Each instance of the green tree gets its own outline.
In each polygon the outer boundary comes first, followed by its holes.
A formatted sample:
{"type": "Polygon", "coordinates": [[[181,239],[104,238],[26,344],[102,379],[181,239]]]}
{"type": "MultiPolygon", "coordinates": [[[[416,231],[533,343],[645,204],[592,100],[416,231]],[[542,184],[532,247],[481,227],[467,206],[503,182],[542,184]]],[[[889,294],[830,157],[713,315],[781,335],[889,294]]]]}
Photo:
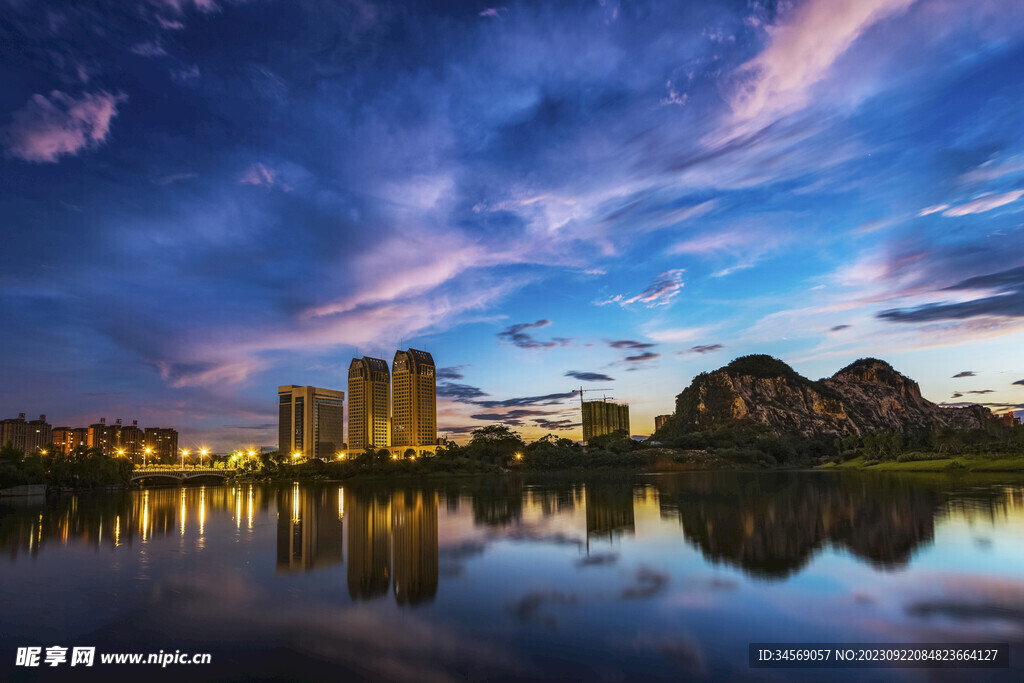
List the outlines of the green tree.
{"type": "Polygon", "coordinates": [[[496,424],[482,427],[473,431],[471,440],[465,450],[470,458],[482,460],[501,465],[512,459],[516,453],[520,453],[527,447],[519,434],[505,425],[496,424]]]}

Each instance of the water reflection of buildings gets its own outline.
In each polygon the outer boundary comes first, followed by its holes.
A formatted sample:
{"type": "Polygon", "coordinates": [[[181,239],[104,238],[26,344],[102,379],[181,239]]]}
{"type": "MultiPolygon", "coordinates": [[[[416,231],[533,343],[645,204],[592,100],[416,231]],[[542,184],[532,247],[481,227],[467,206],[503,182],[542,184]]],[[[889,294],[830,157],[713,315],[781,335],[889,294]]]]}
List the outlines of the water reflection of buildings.
{"type": "Polygon", "coordinates": [[[36,554],[43,545],[50,544],[113,548],[189,532],[196,533],[201,537],[207,532],[207,524],[213,513],[225,510],[231,512],[236,529],[252,529],[256,513],[268,506],[261,488],[249,485],[234,487],[208,487],[160,488],[131,491],[74,494],[48,499],[11,500],[9,504],[0,505],[0,545],[13,559],[22,553],[36,554]]]}
{"type": "Polygon", "coordinates": [[[325,488],[307,489],[295,483],[293,487],[277,491],[277,572],[307,571],[343,562],[343,533],[344,489],[337,489],[337,501],[333,500],[336,492],[325,488]]]}
{"type": "Polygon", "coordinates": [[[601,485],[587,485],[586,490],[586,516],[588,545],[591,538],[613,540],[624,535],[633,535],[635,530],[633,485],[630,481],[625,483],[612,483],[601,485]]]}
{"type": "Polygon", "coordinates": [[[396,602],[401,605],[413,605],[432,600],[436,594],[438,582],[438,498],[435,491],[395,491],[389,495],[376,492],[355,490],[350,492],[345,511],[348,522],[348,586],[352,599],[370,599],[384,596],[392,583],[396,602]]]}

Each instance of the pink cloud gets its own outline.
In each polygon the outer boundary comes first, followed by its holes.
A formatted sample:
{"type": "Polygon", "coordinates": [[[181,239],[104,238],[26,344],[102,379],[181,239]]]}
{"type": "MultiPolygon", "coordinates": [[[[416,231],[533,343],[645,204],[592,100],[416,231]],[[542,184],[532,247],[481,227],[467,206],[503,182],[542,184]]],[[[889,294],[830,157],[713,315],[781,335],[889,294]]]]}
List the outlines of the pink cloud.
{"type": "Polygon", "coordinates": [[[846,51],[857,38],[874,24],[901,11],[912,4],[913,0],[812,0],[790,12],[783,23],[768,27],[769,44],[763,52],[739,69],[740,85],[731,98],[732,111],[739,119],[751,119],[802,107],[807,103],[809,88],[824,79],[835,60],[846,51]]]}
{"type": "Polygon", "coordinates": [[[266,188],[271,189],[275,187],[279,187],[287,192],[291,190],[289,186],[278,182],[278,171],[263,164],[257,162],[248,167],[243,173],[239,180],[240,184],[266,188]]]}
{"type": "Polygon", "coordinates": [[[104,92],[84,93],[79,100],[60,91],[53,90],[48,97],[40,94],[33,95],[23,109],[14,112],[11,123],[0,130],[0,139],[8,156],[36,163],[55,163],[61,156],[77,154],[80,150],[96,148],[104,142],[109,132],[111,122],[118,112],[118,105],[127,99],[127,95],[104,92]]]}
{"type": "Polygon", "coordinates": [[[986,212],[1000,207],[1013,202],[1024,196],[1024,190],[1017,190],[1000,194],[989,194],[964,204],[947,209],[943,212],[943,216],[952,217],[958,217],[966,215],[986,212]]]}
{"type": "Polygon", "coordinates": [[[632,297],[626,298],[622,295],[617,295],[607,300],[595,303],[600,306],[616,303],[623,307],[639,302],[649,308],[670,304],[673,298],[680,292],[684,285],[682,278],[684,269],[676,269],[660,274],[651,285],[642,292],[632,297]]]}

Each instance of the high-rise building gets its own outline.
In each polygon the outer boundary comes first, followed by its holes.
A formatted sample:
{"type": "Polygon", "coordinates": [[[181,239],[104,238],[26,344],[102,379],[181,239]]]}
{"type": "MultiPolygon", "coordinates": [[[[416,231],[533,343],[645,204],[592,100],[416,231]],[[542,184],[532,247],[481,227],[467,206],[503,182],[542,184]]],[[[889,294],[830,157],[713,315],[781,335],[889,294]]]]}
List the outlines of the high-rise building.
{"type": "Polygon", "coordinates": [[[87,447],[88,443],[88,428],[80,428],[58,427],[52,430],[52,442],[55,448],[65,454],[69,454],[77,448],[83,446],[87,447]]]}
{"type": "Polygon", "coordinates": [[[178,454],[178,435],[177,431],[171,428],[164,428],[146,427],[144,433],[144,446],[152,449],[152,457],[155,462],[173,462],[178,454]]]}
{"type": "Polygon", "coordinates": [[[286,385],[279,387],[279,450],[286,454],[298,453],[308,458],[330,459],[344,446],[344,392],[307,386],[286,385]]]}
{"type": "Polygon", "coordinates": [[[406,351],[397,351],[394,357],[392,372],[393,389],[392,406],[391,444],[396,447],[430,445],[437,445],[436,386],[436,375],[434,361],[430,353],[410,348],[406,351]]]}
{"type": "MultiPolygon", "coordinates": [[[[117,436],[116,452],[120,455],[123,450],[124,456],[134,461],[152,463],[151,457],[153,453],[144,454],[144,450],[149,446],[144,443],[144,431],[138,427],[137,420],[133,420],[132,426],[121,426],[117,436]]],[[[120,419],[117,424],[120,425],[120,419]]]]}
{"type": "Polygon", "coordinates": [[[628,435],[630,430],[629,421],[629,408],[627,404],[619,404],[606,401],[583,401],[582,406],[583,440],[586,445],[594,437],[619,431],[625,431],[628,435]]]}
{"type": "Polygon", "coordinates": [[[46,448],[52,441],[52,426],[46,422],[46,415],[41,415],[39,419],[26,422],[24,413],[19,413],[19,417],[7,419],[0,422],[0,447],[9,444],[27,455],[46,448]]]}
{"type": "Polygon", "coordinates": [[[352,360],[349,368],[348,391],[348,449],[363,449],[370,444],[379,448],[390,445],[390,426],[389,413],[391,393],[390,371],[387,362],[381,359],[365,357],[352,360]]]}
{"type": "Polygon", "coordinates": [[[89,426],[88,429],[87,446],[91,449],[100,449],[103,454],[112,457],[116,455],[119,439],[120,427],[119,420],[117,425],[107,425],[105,418],[100,418],[100,421],[89,426]]]}

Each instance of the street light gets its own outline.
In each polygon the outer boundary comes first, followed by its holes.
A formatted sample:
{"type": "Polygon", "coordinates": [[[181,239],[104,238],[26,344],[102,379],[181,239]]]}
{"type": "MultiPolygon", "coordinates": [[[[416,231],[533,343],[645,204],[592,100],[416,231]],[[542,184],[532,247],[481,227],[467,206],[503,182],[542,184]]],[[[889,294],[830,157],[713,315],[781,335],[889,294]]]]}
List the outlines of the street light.
{"type": "Polygon", "coordinates": [[[147,465],[148,455],[152,454],[152,448],[148,447],[147,446],[144,450],[144,467],[148,466],[147,465]]]}
{"type": "Polygon", "coordinates": [[[201,448],[200,451],[200,466],[202,466],[202,461],[205,456],[209,453],[209,450],[205,448],[201,448]]]}
{"type": "Polygon", "coordinates": [[[181,449],[181,465],[183,469],[184,467],[184,458],[189,455],[189,450],[187,449],[181,449]]]}

